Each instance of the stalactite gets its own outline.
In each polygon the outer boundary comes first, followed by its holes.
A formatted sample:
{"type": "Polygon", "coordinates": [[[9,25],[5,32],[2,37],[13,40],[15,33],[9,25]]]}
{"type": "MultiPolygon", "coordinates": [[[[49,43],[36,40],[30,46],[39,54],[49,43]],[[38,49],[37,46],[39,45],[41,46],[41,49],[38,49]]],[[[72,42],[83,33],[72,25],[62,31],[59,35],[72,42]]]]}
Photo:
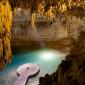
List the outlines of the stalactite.
{"type": "Polygon", "coordinates": [[[35,27],[35,13],[32,13],[31,18],[31,25],[33,31],[35,27]]]}

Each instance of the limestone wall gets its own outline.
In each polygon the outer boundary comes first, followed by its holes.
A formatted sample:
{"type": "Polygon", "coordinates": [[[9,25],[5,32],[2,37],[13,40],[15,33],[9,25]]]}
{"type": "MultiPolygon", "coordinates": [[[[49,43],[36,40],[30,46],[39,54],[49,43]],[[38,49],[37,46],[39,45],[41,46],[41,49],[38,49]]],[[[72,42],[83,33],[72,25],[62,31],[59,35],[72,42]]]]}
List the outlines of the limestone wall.
{"type": "Polygon", "coordinates": [[[10,32],[12,21],[12,16],[11,9],[8,2],[6,1],[2,2],[1,0],[0,3],[0,68],[3,68],[5,65],[6,64],[9,62],[10,62],[11,57],[11,53],[10,42],[11,37],[10,32]]]}
{"type": "MultiPolygon", "coordinates": [[[[50,21],[49,25],[47,25],[46,18],[41,16],[37,16],[36,21],[36,27],[38,31],[38,34],[42,40],[43,41],[47,42],[49,41],[53,42],[51,41],[56,41],[61,39],[64,38],[72,38],[77,39],[79,35],[81,30],[83,30],[84,32],[85,28],[85,18],[83,18],[81,19],[74,16],[73,17],[69,16],[68,16],[65,18],[64,16],[60,16],[56,18],[52,21],[50,21]]],[[[28,45],[30,41],[34,41],[33,42],[38,40],[34,33],[33,32],[30,25],[30,16],[26,17],[28,16],[24,17],[26,16],[22,16],[18,17],[20,16],[16,17],[18,16],[14,17],[13,25],[12,30],[12,45],[16,44],[17,46],[21,44],[21,46],[23,45],[22,41],[24,41],[24,43],[28,43],[28,45]],[[16,39],[16,43],[15,41],[16,39]]]]}

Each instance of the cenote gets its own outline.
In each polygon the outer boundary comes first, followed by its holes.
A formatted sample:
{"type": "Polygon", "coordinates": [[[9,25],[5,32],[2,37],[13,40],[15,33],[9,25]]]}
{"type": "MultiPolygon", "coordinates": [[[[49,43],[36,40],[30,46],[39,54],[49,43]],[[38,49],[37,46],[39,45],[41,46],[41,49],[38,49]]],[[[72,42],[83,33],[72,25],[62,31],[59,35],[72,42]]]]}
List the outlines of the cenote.
{"type": "Polygon", "coordinates": [[[35,63],[39,65],[40,66],[40,70],[39,74],[35,77],[31,78],[29,78],[31,79],[27,82],[31,84],[28,85],[37,85],[38,83],[39,77],[43,76],[47,73],[51,74],[56,71],[58,66],[61,62],[64,58],[65,59],[66,54],[52,49],[41,49],[36,51],[30,52],[26,50],[26,52],[23,48],[23,51],[18,51],[13,53],[13,58],[11,64],[7,65],[8,66],[4,69],[6,70],[0,71],[0,85],[2,84],[3,85],[13,85],[14,82],[17,77],[16,72],[16,70],[18,67],[19,66],[26,63],[35,63]]]}

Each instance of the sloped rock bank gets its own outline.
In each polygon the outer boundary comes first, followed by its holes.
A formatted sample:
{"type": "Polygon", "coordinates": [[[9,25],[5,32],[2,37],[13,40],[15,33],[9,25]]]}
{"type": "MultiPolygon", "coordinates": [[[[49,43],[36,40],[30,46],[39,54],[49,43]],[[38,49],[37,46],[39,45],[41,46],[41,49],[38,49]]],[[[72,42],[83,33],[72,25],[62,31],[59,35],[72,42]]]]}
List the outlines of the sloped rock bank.
{"type": "Polygon", "coordinates": [[[73,48],[72,49],[70,53],[66,58],[66,60],[62,61],[62,62],[59,66],[57,70],[54,74],[50,75],[47,74],[45,77],[41,77],[40,80],[40,84],[38,85],[85,85],[85,32],[81,32],[77,42],[75,43],[73,48]]]}

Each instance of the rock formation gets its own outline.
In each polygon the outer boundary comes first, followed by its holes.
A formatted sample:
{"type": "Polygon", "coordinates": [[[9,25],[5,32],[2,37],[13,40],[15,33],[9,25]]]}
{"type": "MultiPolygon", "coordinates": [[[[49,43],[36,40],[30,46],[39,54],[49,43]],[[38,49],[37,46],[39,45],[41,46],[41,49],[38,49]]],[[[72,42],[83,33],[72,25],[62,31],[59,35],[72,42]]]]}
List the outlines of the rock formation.
{"type": "Polygon", "coordinates": [[[2,69],[5,65],[6,64],[9,62],[10,62],[11,56],[11,51],[10,44],[10,40],[11,36],[10,33],[12,22],[12,14],[10,6],[7,0],[1,0],[0,3],[0,69],[2,69]]]}
{"type": "MultiPolygon", "coordinates": [[[[51,48],[61,50],[63,51],[70,50],[73,45],[75,39],[76,41],[80,33],[80,31],[85,31],[85,17],[82,18],[74,16],[66,15],[68,16],[58,15],[58,17],[55,17],[55,19],[52,23],[47,26],[46,19],[46,17],[44,16],[42,16],[38,14],[36,14],[36,27],[38,31],[38,33],[40,36],[40,37],[45,44],[46,48],[51,48]]],[[[34,33],[33,32],[31,28],[30,22],[30,18],[31,16],[29,12],[26,12],[28,13],[23,15],[17,14],[17,15],[13,17],[12,35],[12,45],[15,49],[17,47],[26,46],[27,48],[27,45],[29,49],[33,47],[33,48],[35,47],[39,47],[39,43],[36,36],[32,34],[34,33]]],[[[81,12],[80,9],[78,12],[82,13],[81,12]]],[[[84,10],[83,11],[84,13],[84,10]]]]}
{"type": "Polygon", "coordinates": [[[75,42],[74,46],[71,51],[69,55],[67,57],[66,55],[66,60],[63,60],[61,64],[59,66],[57,70],[54,74],[50,75],[46,75],[43,79],[41,76],[40,80],[40,84],[38,85],[85,85],[85,32],[81,32],[79,38],[78,36],[78,40],[79,41],[75,42]],[[49,83],[50,82],[52,83],[49,83]]]}

